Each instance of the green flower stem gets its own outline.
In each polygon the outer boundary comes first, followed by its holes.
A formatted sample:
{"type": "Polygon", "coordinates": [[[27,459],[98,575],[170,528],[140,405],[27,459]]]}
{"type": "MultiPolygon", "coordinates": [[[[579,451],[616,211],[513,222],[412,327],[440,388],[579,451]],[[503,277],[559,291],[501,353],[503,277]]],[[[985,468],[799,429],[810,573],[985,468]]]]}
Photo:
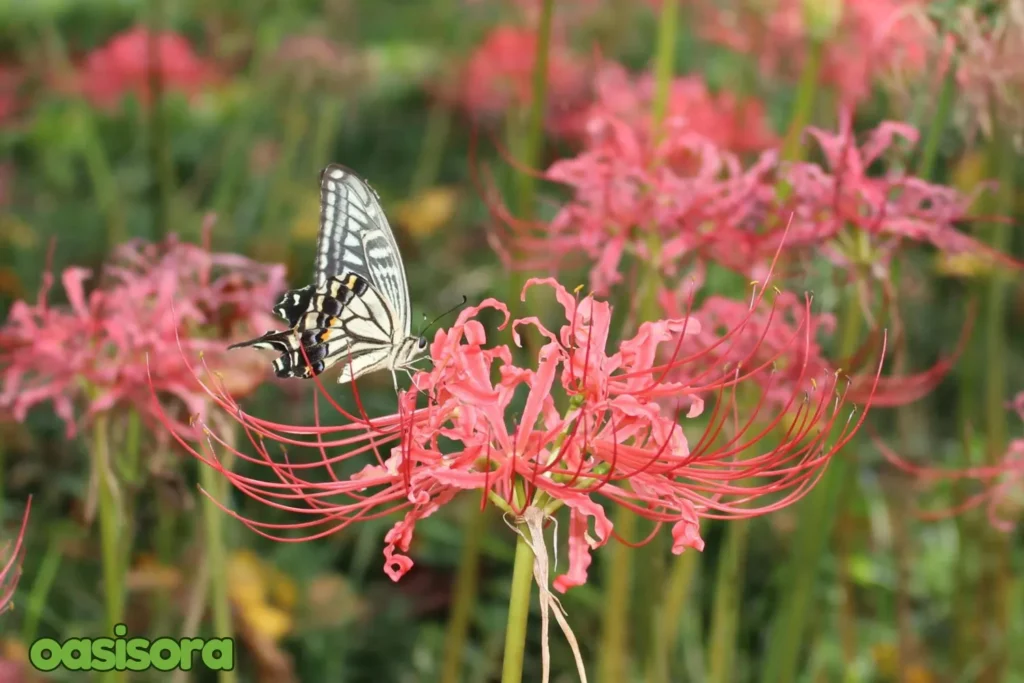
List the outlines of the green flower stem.
{"type": "Polygon", "coordinates": [[[469,627],[477,599],[478,577],[482,541],[487,529],[490,516],[488,506],[483,510],[478,510],[478,499],[474,496],[468,496],[463,502],[468,512],[463,535],[463,545],[455,582],[456,590],[446,631],[443,660],[439,679],[440,683],[458,683],[461,679],[461,672],[469,627]]]}
{"type": "Polygon", "coordinates": [[[534,554],[527,540],[528,529],[521,523],[518,528],[517,540],[509,604],[502,672],[501,683],[521,683],[524,660],[528,621],[533,581],[534,554]]]}
{"type": "Polygon", "coordinates": [[[658,23],[658,35],[655,59],[655,71],[656,87],[652,107],[652,120],[655,139],[661,138],[661,126],[666,114],[674,71],[675,63],[675,49],[677,41],[677,32],[679,20],[678,13],[679,0],[663,0],[658,23]]]}
{"type": "Polygon", "coordinates": [[[807,58],[798,83],[794,106],[782,147],[781,158],[785,161],[799,161],[803,156],[802,136],[804,131],[810,122],[816,102],[825,42],[812,39],[807,52],[807,58]]]}
{"type": "Polygon", "coordinates": [[[652,653],[653,661],[651,667],[652,683],[671,683],[671,664],[678,636],[682,615],[696,572],[700,555],[696,551],[688,550],[674,560],[667,584],[660,614],[659,624],[652,635],[653,640],[652,653]]]}
{"type": "Polygon", "coordinates": [[[47,605],[48,598],[55,583],[64,555],[63,549],[65,541],[63,528],[49,533],[48,543],[26,600],[25,617],[22,629],[22,642],[30,644],[35,640],[38,634],[38,628],[47,605]]]}
{"type": "MultiPolygon", "coordinates": [[[[1003,460],[1008,438],[1007,410],[1006,347],[1007,273],[1002,266],[993,266],[985,294],[983,331],[985,355],[984,413],[983,421],[986,438],[985,459],[987,464],[996,465],[1003,460]]],[[[1005,637],[1009,630],[1014,579],[1011,566],[1009,541],[1006,535],[986,526],[980,538],[981,550],[979,557],[984,558],[981,602],[984,606],[981,614],[989,629],[994,628],[1005,637]]],[[[995,128],[991,142],[989,163],[992,175],[1000,181],[993,201],[995,216],[1012,216],[1014,210],[1016,173],[1014,147],[1003,131],[998,116],[994,113],[995,128]]],[[[1009,647],[1000,647],[995,650],[977,680],[981,683],[999,683],[1005,680],[1009,647]]],[[[1005,252],[1009,246],[1010,226],[993,223],[989,229],[990,244],[998,251],[1005,252]]]]}
{"type": "Polygon", "coordinates": [[[444,150],[448,140],[452,121],[452,113],[450,105],[444,98],[439,97],[432,103],[428,116],[426,129],[410,187],[410,196],[414,196],[436,183],[440,171],[444,150]]]}
{"type": "MultiPolygon", "coordinates": [[[[619,683],[628,680],[628,643],[630,592],[632,581],[633,556],[636,550],[619,541],[608,546],[608,555],[610,559],[604,584],[604,605],[600,653],[598,665],[598,680],[602,683],[619,683]]],[[[623,506],[616,510],[614,526],[619,537],[626,539],[635,538],[639,519],[635,513],[623,506]]]]}
{"type": "Polygon", "coordinates": [[[74,114],[78,119],[77,124],[82,133],[81,139],[82,143],[81,153],[96,199],[98,207],[105,220],[106,226],[106,250],[108,251],[123,241],[127,236],[127,224],[116,178],[108,158],[91,112],[82,105],[74,114]]]}
{"type": "MultiPolygon", "coordinates": [[[[233,638],[232,614],[228,587],[227,564],[227,553],[223,525],[224,513],[210,497],[213,497],[223,505],[227,505],[227,480],[212,467],[202,464],[199,467],[201,485],[208,495],[203,497],[203,514],[206,537],[207,562],[210,569],[210,598],[213,617],[214,637],[223,638],[233,638]]],[[[217,678],[222,683],[235,683],[237,680],[236,671],[220,671],[217,678]]]]}
{"type": "MultiPolygon", "coordinates": [[[[768,653],[761,675],[762,683],[789,683],[797,679],[797,670],[800,656],[806,644],[807,629],[814,592],[815,581],[846,483],[854,475],[855,461],[850,457],[834,457],[823,477],[800,505],[797,515],[798,525],[793,541],[792,559],[781,584],[784,588],[778,608],[773,618],[768,653]]],[[[854,354],[858,342],[862,319],[859,303],[851,288],[846,300],[840,331],[839,356],[846,359],[854,354]]],[[[851,449],[852,442],[845,447],[851,449]]]]}
{"type": "Polygon", "coordinates": [[[713,683],[729,683],[734,680],[734,666],[737,658],[736,643],[740,602],[744,578],[747,543],[750,522],[746,520],[735,520],[727,523],[725,542],[721,551],[715,582],[710,641],[708,649],[708,682],[713,683]]]}
{"type": "MultiPolygon", "coordinates": [[[[554,0],[543,0],[537,36],[537,41],[532,83],[532,100],[523,143],[521,162],[529,169],[535,169],[539,163],[541,147],[543,143],[544,125],[547,106],[548,69],[554,0]]],[[[519,174],[519,216],[525,220],[533,219],[534,211],[535,179],[529,174],[519,174]]]]}
{"type": "Polygon", "coordinates": [[[917,177],[926,180],[932,180],[941,140],[948,127],[952,115],[953,101],[956,90],[956,63],[954,58],[949,70],[945,76],[928,132],[923,142],[917,168],[917,177]]]}
{"type": "MultiPolygon", "coordinates": [[[[98,510],[107,633],[112,634],[115,625],[124,622],[125,573],[123,523],[116,487],[114,470],[112,466],[109,439],[109,416],[105,413],[100,413],[95,420],[93,428],[93,443],[92,456],[98,492],[98,510]]],[[[103,679],[109,681],[123,680],[123,672],[111,671],[105,674],[103,679]]]]}

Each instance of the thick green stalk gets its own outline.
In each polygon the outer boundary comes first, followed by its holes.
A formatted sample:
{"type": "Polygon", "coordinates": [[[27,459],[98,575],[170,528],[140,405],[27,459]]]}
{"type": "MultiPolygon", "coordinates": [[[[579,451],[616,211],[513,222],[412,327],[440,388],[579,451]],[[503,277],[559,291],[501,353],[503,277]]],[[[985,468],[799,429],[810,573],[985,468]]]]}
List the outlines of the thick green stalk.
{"type": "Polygon", "coordinates": [[[98,207],[106,223],[106,251],[112,249],[127,237],[127,223],[115,175],[108,158],[91,112],[82,107],[74,113],[78,120],[78,126],[82,132],[81,141],[81,151],[87,174],[92,185],[98,207]]]}
{"type": "Polygon", "coordinates": [[[697,568],[700,554],[691,550],[685,552],[674,561],[665,592],[658,625],[653,634],[652,655],[653,660],[650,669],[652,683],[670,683],[672,668],[671,664],[676,646],[682,615],[697,568]]]}
{"type": "Polygon", "coordinates": [[[458,683],[460,679],[470,622],[476,604],[481,544],[488,525],[490,506],[479,511],[477,497],[469,496],[463,502],[469,509],[464,529],[462,550],[455,583],[456,591],[452,604],[446,632],[441,674],[438,680],[442,683],[458,683]]]}
{"type": "Polygon", "coordinates": [[[527,538],[529,531],[523,523],[518,528],[517,541],[511,586],[502,671],[501,683],[521,683],[523,669],[533,578],[534,555],[527,538]]]}
{"type": "MultiPolygon", "coordinates": [[[[855,460],[851,457],[834,457],[827,470],[817,485],[798,506],[798,527],[793,539],[792,559],[781,584],[785,588],[773,620],[768,650],[761,677],[762,683],[789,683],[797,679],[797,669],[803,648],[814,590],[814,584],[847,480],[855,475],[855,460]]],[[[857,344],[862,320],[859,303],[852,289],[846,299],[838,354],[842,359],[853,355],[857,344]]]]}
{"type": "MultiPolygon", "coordinates": [[[[617,683],[628,680],[628,651],[629,611],[634,549],[618,541],[610,546],[607,553],[610,559],[604,584],[604,604],[600,653],[598,665],[598,680],[602,683],[617,683]]],[[[616,511],[614,526],[618,535],[625,539],[635,539],[639,517],[629,509],[622,507],[616,511]]]]}
{"type": "MultiPolygon", "coordinates": [[[[96,417],[93,428],[93,442],[92,457],[98,492],[98,511],[107,634],[113,634],[114,626],[124,621],[124,602],[125,572],[123,531],[125,527],[117,497],[114,469],[111,462],[109,435],[109,415],[102,413],[96,417]]],[[[113,681],[123,680],[123,672],[111,671],[104,674],[104,680],[113,681]]]]}
{"type": "Polygon", "coordinates": [[[38,627],[47,605],[47,601],[54,585],[64,556],[63,548],[65,540],[62,529],[48,531],[48,544],[33,581],[26,600],[25,617],[22,629],[22,643],[32,644],[38,635],[38,627]]]}
{"type": "MultiPolygon", "coordinates": [[[[548,69],[554,0],[543,0],[537,35],[537,41],[532,83],[532,101],[524,141],[521,148],[521,161],[527,169],[535,169],[539,163],[541,146],[543,142],[544,127],[547,104],[548,69]]],[[[531,174],[519,174],[519,216],[526,221],[532,219],[534,212],[535,179],[531,174]]]]}
{"type": "Polygon", "coordinates": [[[661,134],[661,125],[666,114],[674,71],[678,23],[678,0],[663,0],[659,17],[657,48],[655,58],[655,71],[656,87],[652,107],[652,119],[654,134],[657,139],[661,134]]]}
{"type": "MultiPolygon", "coordinates": [[[[998,465],[1003,459],[1007,443],[1008,426],[1007,422],[1006,341],[1007,277],[1003,267],[993,267],[985,298],[983,325],[985,356],[984,412],[983,422],[986,436],[985,460],[988,465],[998,465]]],[[[1001,634],[1008,634],[1011,609],[1010,595],[1013,587],[1013,581],[1007,536],[986,527],[981,540],[986,565],[983,569],[982,591],[986,594],[982,601],[988,605],[982,614],[1001,634]]],[[[994,215],[1011,216],[1014,210],[1015,196],[1015,155],[1013,146],[997,122],[991,143],[989,164],[999,184],[994,201],[994,215]]],[[[1002,683],[1006,672],[1008,647],[996,648],[991,660],[977,680],[981,683],[1002,683]]],[[[1009,226],[995,223],[990,226],[990,244],[999,251],[1005,251],[1009,245],[1009,226]]]]}
{"type": "MultiPolygon", "coordinates": [[[[233,638],[233,626],[227,574],[227,553],[223,525],[224,513],[216,503],[207,496],[213,496],[223,505],[227,505],[227,480],[212,467],[201,464],[199,468],[201,485],[208,495],[203,497],[203,512],[206,540],[206,553],[210,574],[210,598],[213,617],[214,637],[225,638],[233,638]]],[[[237,679],[236,671],[219,671],[218,680],[222,683],[235,683],[237,679]]]]}
{"type": "Polygon", "coordinates": [[[922,146],[917,169],[917,176],[925,180],[932,180],[941,140],[947,129],[952,115],[952,106],[956,88],[956,69],[954,60],[943,81],[932,120],[922,146]]]}
{"type": "Polygon", "coordinates": [[[800,77],[793,109],[782,147],[781,158],[785,161],[799,161],[803,156],[802,136],[805,129],[810,122],[814,109],[816,99],[825,43],[819,40],[811,40],[807,54],[807,59],[800,77]]]}
{"type": "Polygon", "coordinates": [[[162,71],[156,36],[163,30],[164,22],[163,0],[151,0],[150,35],[147,47],[149,71],[148,77],[152,96],[148,115],[149,141],[152,169],[157,182],[156,219],[156,240],[162,240],[172,229],[173,222],[171,213],[175,179],[163,97],[164,93],[162,71]]]}
{"type": "Polygon", "coordinates": [[[746,548],[750,521],[728,521],[725,542],[722,549],[716,578],[708,658],[708,682],[713,683],[731,683],[734,679],[734,667],[737,658],[736,643],[739,609],[745,570],[746,548]]]}
{"type": "Polygon", "coordinates": [[[450,105],[447,101],[439,97],[432,103],[428,117],[426,129],[410,187],[410,196],[415,196],[437,182],[445,146],[447,142],[452,122],[452,113],[450,105]]]}

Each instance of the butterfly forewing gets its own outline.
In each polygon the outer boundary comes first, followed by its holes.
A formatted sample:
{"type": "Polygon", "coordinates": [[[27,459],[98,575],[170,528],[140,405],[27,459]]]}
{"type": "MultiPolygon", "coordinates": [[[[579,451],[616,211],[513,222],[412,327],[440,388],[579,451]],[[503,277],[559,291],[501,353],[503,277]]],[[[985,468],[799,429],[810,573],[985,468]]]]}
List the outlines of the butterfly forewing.
{"type": "Polygon", "coordinates": [[[426,339],[410,337],[411,313],[407,281],[398,247],[376,193],[369,185],[345,167],[333,163],[321,172],[321,223],[318,237],[314,284],[286,292],[273,312],[287,322],[290,329],[278,332],[270,331],[260,337],[230,347],[249,346],[277,351],[282,355],[272,363],[278,377],[308,377],[319,374],[335,364],[341,364],[342,371],[338,381],[343,383],[379,369],[406,369],[426,349],[426,339]]]}
{"type": "Polygon", "coordinates": [[[333,163],[321,173],[321,223],[318,241],[315,274],[317,285],[325,283],[330,277],[346,273],[355,273],[367,279],[387,301],[397,324],[396,330],[407,336],[411,329],[411,314],[406,276],[399,249],[376,193],[369,185],[345,167],[333,163]]]}

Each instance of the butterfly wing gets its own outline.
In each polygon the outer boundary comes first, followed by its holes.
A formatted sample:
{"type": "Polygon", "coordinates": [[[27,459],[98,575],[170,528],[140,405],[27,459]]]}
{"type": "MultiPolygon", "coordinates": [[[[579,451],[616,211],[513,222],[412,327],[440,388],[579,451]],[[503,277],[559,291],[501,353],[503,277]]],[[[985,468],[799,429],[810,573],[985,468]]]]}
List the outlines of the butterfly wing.
{"type": "Polygon", "coordinates": [[[343,273],[353,273],[367,279],[378,294],[386,299],[386,306],[393,317],[393,332],[408,336],[411,330],[411,312],[408,287],[404,267],[397,244],[376,192],[363,180],[344,166],[332,163],[321,172],[321,219],[315,268],[315,281],[318,286],[326,284],[329,279],[343,273]]]}
{"type": "Polygon", "coordinates": [[[287,293],[274,311],[287,318],[293,329],[281,331],[270,331],[260,337],[233,345],[229,348],[249,346],[278,352],[282,356],[273,362],[275,374],[283,378],[306,378],[320,374],[337,363],[344,364],[339,383],[349,382],[354,377],[386,367],[391,355],[394,332],[394,315],[380,293],[364,277],[351,273],[343,277],[332,277],[321,287],[309,287],[287,293]],[[291,321],[300,302],[305,304],[305,312],[291,321]]]}

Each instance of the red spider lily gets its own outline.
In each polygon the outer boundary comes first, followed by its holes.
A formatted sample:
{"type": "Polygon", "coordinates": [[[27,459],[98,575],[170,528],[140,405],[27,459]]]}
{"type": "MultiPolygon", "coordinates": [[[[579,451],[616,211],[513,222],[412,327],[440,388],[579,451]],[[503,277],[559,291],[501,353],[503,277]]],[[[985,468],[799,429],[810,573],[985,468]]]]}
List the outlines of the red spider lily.
{"type": "Polygon", "coordinates": [[[878,78],[895,70],[920,74],[927,71],[929,27],[921,21],[925,3],[921,0],[778,0],[768,3],[739,0],[732,3],[700,3],[698,12],[701,34],[707,39],[756,57],[763,73],[793,77],[806,66],[811,39],[822,41],[821,80],[834,88],[843,102],[853,105],[870,95],[872,85],[878,78]]]}
{"type": "MultiPolygon", "coordinates": [[[[66,424],[69,438],[77,431],[76,404],[88,404],[84,418],[120,405],[132,405],[144,411],[150,404],[150,381],[154,383],[161,395],[178,399],[193,413],[202,408],[202,395],[179,356],[175,338],[181,337],[189,351],[222,354],[225,342],[271,326],[263,310],[274,295],[284,289],[284,266],[266,266],[233,254],[213,254],[201,247],[171,240],[158,246],[135,241],[120,247],[102,271],[98,286],[87,295],[84,284],[93,274],[85,268],[70,267],[60,277],[69,303],[67,307],[52,307],[46,300],[54,278],[47,271],[36,303],[16,302],[0,332],[0,404],[21,421],[32,406],[49,400],[66,424]]],[[[227,371],[243,394],[258,384],[261,368],[237,366],[227,371]]]]}
{"type": "MultiPolygon", "coordinates": [[[[953,469],[946,469],[917,465],[905,460],[879,438],[874,437],[875,444],[886,459],[899,470],[915,477],[925,484],[941,481],[974,481],[983,483],[986,487],[981,492],[970,496],[952,508],[918,512],[921,519],[932,520],[952,517],[985,504],[990,525],[1005,533],[1012,530],[1024,511],[1024,437],[1012,440],[1001,463],[995,465],[953,469]]],[[[1024,391],[1018,394],[1010,406],[1024,423],[1024,391]]]]}
{"type": "MultiPolygon", "coordinates": [[[[533,98],[533,75],[537,46],[537,36],[533,30],[499,25],[486,37],[469,58],[459,88],[458,99],[462,107],[475,116],[486,118],[503,117],[510,108],[528,106],[533,98]]],[[[588,67],[560,43],[552,39],[548,54],[547,99],[553,112],[572,108],[586,100],[588,67]]]]}
{"type": "MultiPolygon", "coordinates": [[[[675,78],[671,83],[666,108],[666,117],[686,119],[687,128],[705,137],[721,149],[739,153],[761,151],[775,145],[778,140],[771,127],[762,103],[754,99],[744,99],[727,91],[712,94],[699,76],[675,78]]],[[[600,128],[600,118],[613,117],[629,124],[645,139],[651,136],[651,118],[655,89],[655,77],[649,73],[633,76],[619,64],[608,62],[600,67],[594,77],[595,103],[581,115],[579,134],[581,140],[595,128],[600,128]]]]}
{"type": "Polygon", "coordinates": [[[960,117],[970,133],[976,127],[989,137],[992,133],[994,118],[1002,123],[1002,129],[1013,134],[1014,143],[1020,147],[1022,140],[1017,132],[1024,128],[1024,104],[1020,95],[1024,88],[1024,3],[1020,0],[1008,0],[997,7],[986,8],[966,6],[957,8],[957,14],[949,23],[956,36],[960,49],[956,76],[958,100],[965,110],[960,117]]]}
{"type": "Polygon", "coordinates": [[[96,107],[107,108],[115,107],[127,93],[133,93],[145,104],[153,98],[152,90],[154,81],[158,81],[161,88],[193,95],[217,78],[216,69],[198,57],[189,43],[181,36],[168,32],[154,34],[142,27],[137,27],[114,37],[104,46],[90,53],[76,76],[77,90],[96,107]]]}
{"type": "MultiPolygon", "coordinates": [[[[268,524],[227,511],[262,536],[292,542],[323,537],[357,522],[400,512],[405,515],[386,536],[385,571],[396,581],[413,565],[408,553],[415,525],[461,492],[472,490],[514,516],[533,506],[550,514],[563,505],[569,508],[570,569],[554,583],[562,591],[585,582],[591,550],[606,544],[614,529],[596,495],[672,528],[673,552],[704,547],[699,534],[699,518],[735,519],[752,517],[787,506],[808,493],[831,458],[863,423],[845,414],[837,374],[808,391],[794,391],[776,418],[766,418],[762,401],[742,419],[731,395],[776,359],[756,360],[757,348],[733,356],[731,365],[686,373],[691,364],[701,368],[707,356],[742,335],[746,320],[709,347],[686,356],[680,351],[687,338],[701,333],[701,324],[689,317],[642,323],[634,336],[607,352],[612,310],[608,303],[574,296],[552,279],[531,279],[522,292],[541,286],[553,292],[567,319],[555,333],[533,316],[512,321],[513,340],[520,345],[522,329],[534,328],[544,340],[534,369],[514,365],[509,346],[486,346],[485,328],[476,318],[481,309],[494,308],[510,319],[506,305],[491,298],[461,313],[451,330],[439,330],[429,350],[434,367],[411,378],[415,391],[401,393],[398,413],[377,418],[347,413],[328,396],[317,379],[316,407],[324,397],[348,422],[340,426],[280,424],[248,415],[222,386],[203,384],[213,399],[245,429],[256,456],[240,451],[203,420],[194,445],[175,432],[180,443],[254,500],[305,519],[268,524]],[[691,420],[702,414],[705,396],[716,400],[697,442],[688,440],[679,422],[683,408],[691,420]],[[218,450],[270,470],[268,479],[245,476],[222,466],[218,450]],[[335,467],[365,455],[371,462],[354,474],[340,477],[335,467]],[[310,454],[274,453],[268,442],[310,454]],[[520,410],[512,412],[515,399],[526,398],[520,410]],[[686,381],[668,379],[680,370],[686,381]]],[[[810,339],[805,328],[791,339],[792,346],[805,349],[810,339]]]]}
{"type": "Polygon", "coordinates": [[[869,168],[891,150],[899,137],[914,145],[919,137],[916,129],[905,123],[885,121],[868,134],[864,142],[858,147],[852,129],[852,111],[845,109],[840,111],[839,130],[834,134],[813,127],[807,130],[818,144],[825,158],[825,167],[810,163],[796,163],[784,170],[784,177],[791,184],[806,215],[813,218],[819,241],[833,245],[827,252],[841,266],[858,265],[865,260],[872,262],[877,276],[884,277],[891,257],[904,241],[928,243],[947,253],[980,253],[1012,265],[1014,261],[958,230],[954,224],[970,219],[968,211],[976,196],[963,196],[955,189],[927,182],[904,171],[891,169],[883,176],[869,175],[869,168]],[[858,247],[830,241],[841,236],[847,227],[866,233],[870,239],[871,253],[857,253],[858,247]]]}
{"type": "Polygon", "coordinates": [[[0,615],[10,606],[21,572],[21,563],[24,553],[23,545],[31,507],[31,496],[26,505],[19,531],[12,548],[10,542],[0,546],[0,615]]]}
{"type": "MultiPolygon", "coordinates": [[[[831,362],[825,357],[817,339],[822,335],[831,335],[835,328],[835,318],[830,314],[812,314],[810,297],[802,300],[790,293],[781,293],[772,302],[760,301],[762,305],[752,308],[750,303],[719,296],[708,297],[693,314],[701,323],[701,332],[688,337],[682,348],[698,356],[701,363],[691,363],[681,370],[690,373],[701,373],[742,360],[763,370],[750,374],[750,382],[759,385],[765,401],[775,406],[788,404],[795,392],[813,390],[819,382],[825,383],[835,372],[831,362]],[[793,339],[806,335],[805,343],[795,345],[793,339]],[[720,343],[726,337],[729,343],[720,343]]],[[[662,293],[664,310],[674,310],[678,306],[668,293],[662,293]]]]}
{"type": "Polygon", "coordinates": [[[18,92],[25,79],[24,70],[15,65],[0,64],[0,125],[16,115],[21,107],[21,103],[18,92]]]}
{"type": "Polygon", "coordinates": [[[655,143],[637,124],[594,111],[590,120],[591,132],[585,149],[573,158],[556,161],[542,177],[571,187],[574,196],[549,223],[519,221],[495,201],[487,202],[502,233],[492,241],[509,268],[557,270],[582,256],[590,261],[590,287],[601,296],[622,279],[621,262],[626,254],[659,268],[664,275],[673,276],[687,260],[691,263],[722,245],[721,252],[735,254],[743,229],[735,216],[757,200],[768,185],[763,177],[775,166],[774,152],[763,153],[757,162],[746,169],[735,154],[723,150],[710,139],[692,128],[683,116],[665,120],[664,137],[655,143]]]}

